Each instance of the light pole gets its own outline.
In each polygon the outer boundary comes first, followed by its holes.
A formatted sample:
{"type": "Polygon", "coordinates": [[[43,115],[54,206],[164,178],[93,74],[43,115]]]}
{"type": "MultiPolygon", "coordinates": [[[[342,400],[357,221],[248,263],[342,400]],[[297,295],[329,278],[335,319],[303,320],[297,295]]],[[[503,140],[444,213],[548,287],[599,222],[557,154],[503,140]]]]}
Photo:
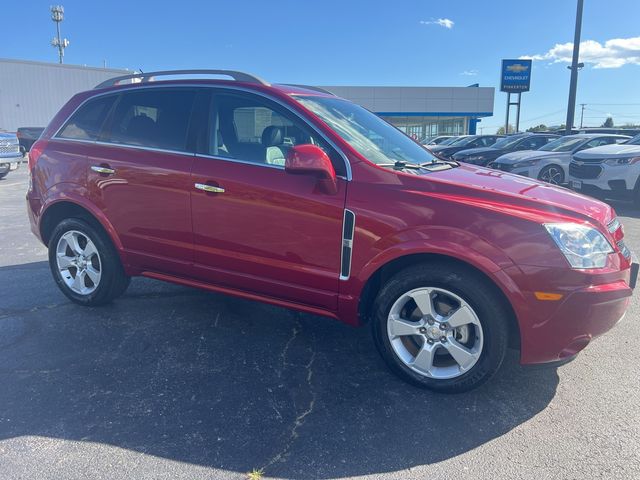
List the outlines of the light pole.
{"type": "Polygon", "coordinates": [[[583,6],[584,0],[577,0],[577,8],[575,28],[573,50],[572,64],[568,67],[571,71],[570,86],[566,122],[566,133],[570,134],[573,127],[575,111],[576,96],[578,72],[584,65],[579,63],[579,53],[581,33],[583,6]]]}
{"type": "Polygon", "coordinates": [[[584,103],[583,103],[579,105],[581,105],[581,111],[580,124],[580,128],[583,128],[583,124],[584,112],[586,104],[584,103]]]}
{"type": "Polygon", "coordinates": [[[60,24],[64,19],[64,7],[60,5],[57,6],[53,6],[50,8],[51,14],[51,18],[56,24],[57,35],[53,39],[51,43],[53,47],[58,49],[59,57],[59,63],[63,64],[64,50],[68,46],[70,42],[66,38],[62,40],[60,33],[60,24]]]}

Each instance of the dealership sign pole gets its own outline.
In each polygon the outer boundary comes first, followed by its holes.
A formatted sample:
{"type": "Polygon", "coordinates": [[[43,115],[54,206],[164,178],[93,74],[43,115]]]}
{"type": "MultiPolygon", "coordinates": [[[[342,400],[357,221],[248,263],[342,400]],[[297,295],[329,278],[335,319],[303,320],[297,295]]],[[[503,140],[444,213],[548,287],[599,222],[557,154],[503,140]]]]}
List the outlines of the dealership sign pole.
{"type": "Polygon", "coordinates": [[[513,105],[517,105],[516,123],[515,130],[517,133],[519,130],[521,99],[521,93],[529,91],[530,87],[532,60],[528,59],[503,59],[502,62],[500,91],[507,93],[507,101],[505,125],[505,134],[508,134],[510,107],[513,105]],[[511,93],[518,93],[517,102],[511,102],[511,93]]]}

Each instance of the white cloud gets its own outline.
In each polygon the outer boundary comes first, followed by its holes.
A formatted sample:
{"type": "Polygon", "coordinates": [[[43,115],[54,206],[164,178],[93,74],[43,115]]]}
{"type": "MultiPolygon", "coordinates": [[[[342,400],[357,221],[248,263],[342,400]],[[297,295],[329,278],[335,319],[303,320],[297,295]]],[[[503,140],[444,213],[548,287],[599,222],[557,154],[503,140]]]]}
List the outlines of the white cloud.
{"type": "Polygon", "coordinates": [[[455,22],[447,18],[440,18],[436,20],[431,20],[427,21],[423,20],[420,21],[420,24],[427,25],[438,25],[445,28],[450,29],[454,28],[453,27],[455,22]]]}
{"type": "MultiPolygon", "coordinates": [[[[620,38],[607,40],[604,45],[594,40],[588,40],[580,42],[580,61],[594,66],[594,68],[618,68],[628,64],[640,65],[640,37],[633,37],[629,38],[620,38]]],[[[520,58],[531,58],[535,60],[548,60],[552,63],[571,63],[573,48],[573,43],[557,44],[546,53],[522,57],[520,58]]]]}
{"type": "Polygon", "coordinates": [[[470,69],[472,70],[466,70],[460,73],[460,75],[469,76],[474,76],[478,75],[479,71],[474,69],[470,69]]]}

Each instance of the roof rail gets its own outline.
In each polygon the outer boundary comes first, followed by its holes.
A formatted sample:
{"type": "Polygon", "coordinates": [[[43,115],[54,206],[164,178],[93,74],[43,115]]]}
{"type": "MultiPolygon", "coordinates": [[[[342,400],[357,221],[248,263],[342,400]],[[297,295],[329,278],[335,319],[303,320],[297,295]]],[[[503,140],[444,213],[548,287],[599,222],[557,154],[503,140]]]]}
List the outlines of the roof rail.
{"type": "Polygon", "coordinates": [[[131,80],[138,79],[142,83],[146,83],[154,80],[154,77],[177,75],[223,75],[231,77],[233,80],[242,82],[255,83],[268,86],[269,83],[253,75],[237,71],[229,70],[201,69],[190,70],[177,70],[146,72],[142,72],[115,77],[107,80],[99,84],[93,88],[103,88],[117,85],[126,80],[131,80]]]}
{"type": "Polygon", "coordinates": [[[335,94],[327,90],[320,87],[307,85],[297,84],[283,84],[283,85],[302,88],[327,94],[334,96],[336,96],[335,94]]]}

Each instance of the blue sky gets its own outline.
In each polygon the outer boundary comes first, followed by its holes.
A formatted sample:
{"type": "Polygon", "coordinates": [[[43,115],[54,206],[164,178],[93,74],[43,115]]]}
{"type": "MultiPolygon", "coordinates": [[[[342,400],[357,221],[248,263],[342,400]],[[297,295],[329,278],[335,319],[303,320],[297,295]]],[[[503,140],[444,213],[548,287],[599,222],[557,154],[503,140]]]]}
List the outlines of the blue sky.
{"type": "MultiPolygon", "coordinates": [[[[564,60],[568,47],[553,47],[572,42],[576,3],[572,0],[505,1],[501,0],[390,0],[305,2],[301,0],[242,1],[111,1],[64,0],[66,17],[61,29],[71,43],[65,57],[66,63],[101,66],[105,59],[109,67],[150,70],[177,68],[231,68],[249,71],[273,82],[302,83],[321,85],[386,85],[465,86],[476,82],[483,86],[498,86],[500,59],[535,55],[531,92],[523,95],[522,124],[524,128],[540,123],[559,124],[565,119],[569,77],[564,60]]],[[[618,124],[640,121],[640,51],[640,0],[586,0],[582,35],[587,65],[580,73],[577,103],[587,103],[585,125],[600,125],[610,113],[618,124]]],[[[49,44],[55,31],[49,12],[50,1],[25,0],[4,5],[4,14],[18,21],[4,22],[0,35],[0,57],[56,62],[56,51],[49,44]]],[[[496,92],[495,115],[479,124],[489,133],[503,123],[506,94],[496,92]]]]}

